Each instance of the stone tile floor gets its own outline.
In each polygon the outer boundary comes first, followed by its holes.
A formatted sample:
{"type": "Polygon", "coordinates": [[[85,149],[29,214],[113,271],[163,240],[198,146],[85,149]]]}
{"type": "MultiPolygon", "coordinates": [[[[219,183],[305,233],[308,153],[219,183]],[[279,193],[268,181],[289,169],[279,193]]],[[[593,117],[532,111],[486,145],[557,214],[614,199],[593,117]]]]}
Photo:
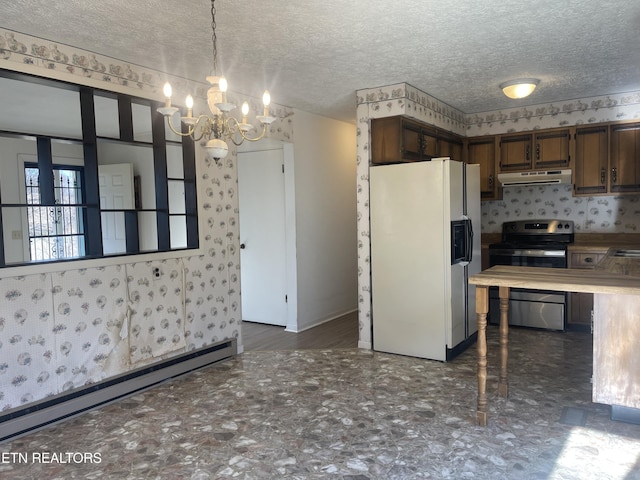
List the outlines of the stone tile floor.
{"type": "Polygon", "coordinates": [[[590,402],[591,342],[589,334],[574,332],[562,333],[512,329],[510,335],[510,399],[497,398],[498,351],[497,328],[489,327],[489,425],[485,428],[474,425],[476,396],[475,347],[450,362],[444,363],[354,349],[247,352],[229,361],[194,372],[108,406],[0,445],[0,478],[5,479],[265,479],[574,479],[623,480],[640,479],[640,426],[609,420],[609,407],[590,402]],[[573,412],[567,418],[585,426],[562,424],[563,412],[573,412]],[[24,463],[17,454],[28,456],[24,463]]]}

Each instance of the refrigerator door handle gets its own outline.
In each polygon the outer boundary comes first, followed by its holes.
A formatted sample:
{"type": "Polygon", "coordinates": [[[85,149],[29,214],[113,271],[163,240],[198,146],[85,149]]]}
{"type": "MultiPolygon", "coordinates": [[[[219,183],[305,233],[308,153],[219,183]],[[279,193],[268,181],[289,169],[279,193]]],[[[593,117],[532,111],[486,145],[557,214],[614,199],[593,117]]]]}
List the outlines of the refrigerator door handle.
{"type": "Polygon", "coordinates": [[[471,262],[473,257],[473,239],[474,235],[472,222],[470,218],[465,218],[466,230],[466,247],[465,262],[471,262]]]}

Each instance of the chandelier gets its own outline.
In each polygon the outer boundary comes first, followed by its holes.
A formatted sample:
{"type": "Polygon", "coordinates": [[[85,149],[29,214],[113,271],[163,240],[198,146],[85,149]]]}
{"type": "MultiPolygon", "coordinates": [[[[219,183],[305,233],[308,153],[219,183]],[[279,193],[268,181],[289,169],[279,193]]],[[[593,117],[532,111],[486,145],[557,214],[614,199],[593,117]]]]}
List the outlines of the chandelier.
{"type": "Polygon", "coordinates": [[[254,136],[250,136],[250,132],[256,128],[246,121],[250,106],[244,101],[241,109],[242,115],[241,121],[228,114],[237,107],[227,101],[227,91],[228,85],[224,76],[218,76],[217,57],[217,45],[215,11],[215,0],[211,0],[211,18],[213,57],[213,75],[205,77],[211,86],[207,92],[207,102],[212,115],[204,114],[193,117],[193,98],[190,94],[186,98],[187,115],[181,117],[181,122],[186,128],[176,128],[171,122],[171,117],[180,109],[171,106],[172,87],[168,82],[164,85],[165,106],[157,110],[164,116],[171,131],[179,136],[190,137],[197,142],[204,138],[208,139],[205,148],[209,157],[217,161],[228,154],[228,140],[237,146],[242,144],[245,140],[254,142],[261,139],[265,136],[268,126],[277,119],[269,114],[270,95],[268,91],[264,91],[263,100],[264,107],[263,114],[256,117],[261,125],[261,132],[254,136]]]}

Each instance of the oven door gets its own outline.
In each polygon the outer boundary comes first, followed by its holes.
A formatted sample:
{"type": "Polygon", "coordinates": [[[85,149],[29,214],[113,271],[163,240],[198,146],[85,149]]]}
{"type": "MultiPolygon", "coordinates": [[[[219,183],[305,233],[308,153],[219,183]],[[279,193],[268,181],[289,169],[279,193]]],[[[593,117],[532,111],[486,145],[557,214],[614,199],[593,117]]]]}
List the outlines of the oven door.
{"type": "MultiPolygon", "coordinates": [[[[566,326],[567,304],[567,296],[565,292],[511,288],[509,302],[509,325],[529,327],[552,330],[564,331],[566,326]]],[[[489,323],[494,324],[499,324],[500,317],[498,288],[491,286],[489,302],[489,323]]]]}
{"type": "MultiPolygon", "coordinates": [[[[565,329],[567,310],[567,294],[563,292],[514,288],[510,290],[509,311],[509,325],[523,326],[561,331],[565,329]]],[[[506,265],[557,268],[567,268],[566,248],[532,248],[490,247],[490,265],[506,265]]],[[[499,323],[499,299],[497,287],[491,287],[490,291],[489,322],[493,324],[499,323]]]]}
{"type": "Polygon", "coordinates": [[[566,250],[562,249],[530,248],[494,248],[490,247],[489,253],[490,257],[490,265],[508,265],[555,268],[567,268],[567,259],[566,250]]]}

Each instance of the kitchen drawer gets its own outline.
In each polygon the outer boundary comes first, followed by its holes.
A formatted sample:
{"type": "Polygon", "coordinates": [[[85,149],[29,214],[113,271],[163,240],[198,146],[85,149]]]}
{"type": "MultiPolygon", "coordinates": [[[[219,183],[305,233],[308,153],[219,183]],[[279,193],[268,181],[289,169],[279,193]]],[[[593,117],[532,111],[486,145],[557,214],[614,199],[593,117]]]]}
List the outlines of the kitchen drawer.
{"type": "Polygon", "coordinates": [[[599,251],[595,252],[569,252],[569,268],[594,268],[596,264],[602,260],[606,256],[606,252],[599,251]]]}

